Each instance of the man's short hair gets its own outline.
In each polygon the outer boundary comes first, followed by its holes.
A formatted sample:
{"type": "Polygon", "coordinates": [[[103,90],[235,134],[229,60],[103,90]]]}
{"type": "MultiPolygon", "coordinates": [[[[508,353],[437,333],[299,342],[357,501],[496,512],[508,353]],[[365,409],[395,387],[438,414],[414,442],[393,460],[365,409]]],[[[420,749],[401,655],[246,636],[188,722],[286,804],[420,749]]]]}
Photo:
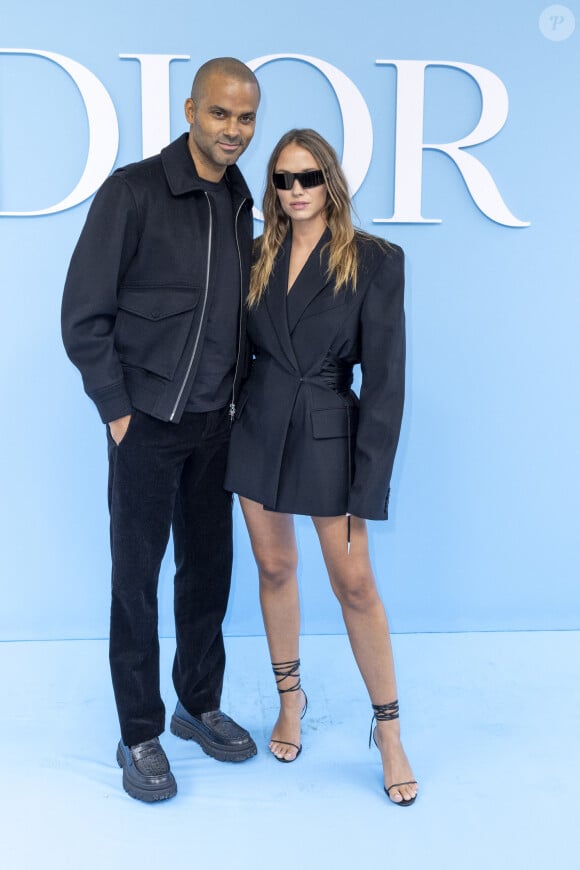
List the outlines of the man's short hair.
{"type": "Polygon", "coordinates": [[[233,57],[222,57],[211,59],[202,65],[198,70],[194,78],[191,91],[191,98],[195,104],[201,97],[205,86],[210,76],[216,73],[248,84],[252,84],[256,86],[258,90],[258,95],[260,96],[260,87],[257,79],[255,75],[245,63],[233,57]]]}

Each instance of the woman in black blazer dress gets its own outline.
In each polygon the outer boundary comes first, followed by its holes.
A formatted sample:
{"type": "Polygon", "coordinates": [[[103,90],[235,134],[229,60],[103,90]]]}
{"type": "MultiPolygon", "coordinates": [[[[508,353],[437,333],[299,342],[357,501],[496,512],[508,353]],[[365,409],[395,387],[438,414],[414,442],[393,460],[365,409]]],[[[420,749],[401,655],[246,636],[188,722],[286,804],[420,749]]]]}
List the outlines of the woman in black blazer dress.
{"type": "Polygon", "coordinates": [[[292,514],[312,516],[333,589],[340,603],[353,652],[370,695],[376,726],[374,736],[382,757],[385,790],[393,802],[405,807],[414,801],[418,788],[400,740],[396,684],[388,624],[370,564],[365,519],[386,519],[391,473],[400,430],[404,392],[403,254],[400,248],[353,229],[347,186],[337,156],[329,144],[313,130],[292,130],[280,139],[269,162],[264,207],[264,234],[257,242],[249,299],[248,329],[255,356],[237,405],[225,487],[239,496],[259,571],[261,605],[281,706],[269,747],[278,760],[289,763],[300,755],[300,721],[307,703],[300,682],[297,552],[292,514]],[[360,362],[362,373],[360,399],[351,389],[353,366],[360,362]]]}

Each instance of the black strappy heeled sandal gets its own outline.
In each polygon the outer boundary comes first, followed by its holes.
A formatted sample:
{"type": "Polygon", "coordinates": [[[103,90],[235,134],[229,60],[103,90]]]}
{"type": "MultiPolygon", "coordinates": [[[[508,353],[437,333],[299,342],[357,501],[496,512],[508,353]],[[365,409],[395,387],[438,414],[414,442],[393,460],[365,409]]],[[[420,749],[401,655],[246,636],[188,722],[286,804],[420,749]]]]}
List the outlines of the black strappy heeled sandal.
{"type": "MultiPolygon", "coordinates": [[[[307,695],[301,686],[300,675],[299,671],[300,667],[300,659],[291,661],[276,663],[272,662],[272,667],[276,680],[276,684],[277,690],[280,695],[292,692],[302,691],[305,701],[303,709],[300,718],[303,719],[307,711],[308,703],[307,695]],[[297,683],[287,688],[281,688],[280,684],[290,678],[295,678],[297,683]]],[[[297,759],[302,750],[302,744],[298,745],[292,742],[271,738],[271,742],[292,746],[297,750],[296,756],[292,759],[280,758],[272,753],[277,760],[284,763],[291,763],[297,759]]]]}
{"type": "MultiPolygon", "coordinates": [[[[398,699],[388,704],[378,705],[372,704],[373,710],[373,716],[371,722],[369,737],[369,749],[370,747],[372,738],[375,744],[380,751],[376,738],[376,727],[373,731],[373,725],[375,721],[391,721],[399,718],[399,706],[398,699]]],[[[390,791],[401,786],[408,785],[417,784],[417,781],[406,781],[408,782],[394,783],[388,787],[384,786],[384,790],[391,802],[398,806],[404,807],[412,805],[416,801],[416,796],[410,799],[403,799],[400,801],[394,801],[390,795],[390,791]]]]}

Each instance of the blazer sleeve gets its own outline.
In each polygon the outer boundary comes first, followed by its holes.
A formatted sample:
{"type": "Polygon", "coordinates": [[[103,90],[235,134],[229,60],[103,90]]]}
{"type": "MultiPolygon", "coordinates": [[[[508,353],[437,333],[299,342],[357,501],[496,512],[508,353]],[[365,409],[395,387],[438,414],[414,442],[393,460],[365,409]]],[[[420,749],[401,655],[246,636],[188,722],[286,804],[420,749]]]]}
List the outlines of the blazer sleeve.
{"type": "Polygon", "coordinates": [[[361,307],[360,336],[362,381],[360,395],[359,419],[354,454],[354,476],[349,496],[348,512],[355,516],[373,520],[387,519],[391,476],[401,425],[404,399],[405,375],[404,261],[403,250],[393,245],[385,254],[369,285],[361,307]]]}
{"type": "Polygon", "coordinates": [[[81,372],[85,391],[94,402],[104,423],[131,413],[132,405],[125,387],[123,372],[115,346],[114,333],[117,314],[117,294],[120,281],[138,246],[138,218],[137,207],[131,189],[121,176],[112,175],[103,185],[96,194],[72,257],[67,275],[62,302],[61,323],[63,342],[69,358],[81,372]]]}

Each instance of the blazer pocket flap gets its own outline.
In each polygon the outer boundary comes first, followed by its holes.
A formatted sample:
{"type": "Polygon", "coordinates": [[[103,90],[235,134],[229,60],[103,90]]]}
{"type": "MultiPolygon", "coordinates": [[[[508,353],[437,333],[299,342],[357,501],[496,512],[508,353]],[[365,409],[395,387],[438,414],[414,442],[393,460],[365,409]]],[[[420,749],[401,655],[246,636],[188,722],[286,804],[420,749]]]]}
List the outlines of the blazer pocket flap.
{"type": "Polygon", "coordinates": [[[350,426],[350,434],[353,435],[355,430],[354,423],[355,425],[354,415],[356,412],[354,408],[338,408],[311,410],[313,437],[317,439],[344,437],[348,436],[350,426]]]}
{"type": "Polygon", "coordinates": [[[120,291],[118,303],[119,309],[152,321],[157,321],[193,310],[198,303],[200,292],[199,288],[188,287],[149,287],[145,288],[127,287],[120,291]]]}

